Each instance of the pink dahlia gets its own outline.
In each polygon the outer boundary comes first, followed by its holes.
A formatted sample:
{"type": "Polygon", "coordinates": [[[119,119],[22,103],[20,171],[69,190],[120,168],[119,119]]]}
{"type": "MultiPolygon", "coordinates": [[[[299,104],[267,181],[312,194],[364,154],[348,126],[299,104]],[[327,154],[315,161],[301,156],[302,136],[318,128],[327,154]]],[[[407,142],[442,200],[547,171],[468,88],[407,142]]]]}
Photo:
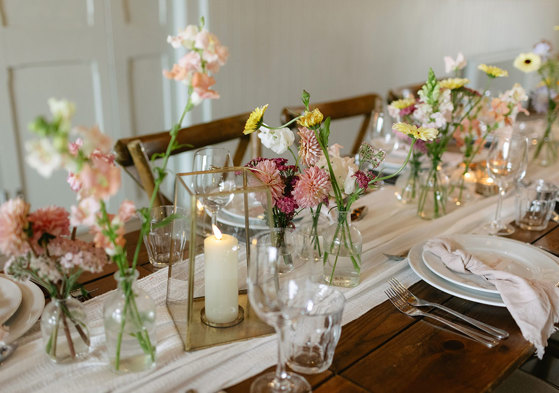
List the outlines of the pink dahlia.
{"type": "Polygon", "coordinates": [[[299,131],[298,134],[300,138],[299,152],[299,156],[303,164],[310,167],[315,165],[319,158],[321,153],[321,150],[314,131],[309,129],[305,127],[299,127],[299,131]]]}
{"type": "Polygon", "coordinates": [[[4,255],[11,256],[20,256],[24,254],[29,250],[27,233],[26,231],[28,227],[27,216],[30,208],[29,204],[19,198],[5,202],[0,207],[0,250],[4,255]]]}
{"type": "Polygon", "coordinates": [[[294,188],[292,194],[299,207],[304,208],[317,206],[319,203],[324,201],[328,197],[331,186],[327,172],[325,170],[318,167],[311,167],[304,171],[299,177],[299,179],[294,188]]]}
{"type": "Polygon", "coordinates": [[[264,160],[259,162],[254,166],[253,171],[255,175],[261,182],[270,187],[271,197],[276,201],[283,196],[285,185],[282,179],[280,171],[279,171],[275,162],[271,160],[264,160]]]}
{"type": "Polygon", "coordinates": [[[69,226],[70,228],[69,213],[64,208],[55,206],[49,206],[44,208],[39,209],[34,212],[29,214],[28,219],[32,224],[33,234],[33,240],[38,241],[41,236],[45,233],[55,236],[66,236],[70,234],[69,226]]]}

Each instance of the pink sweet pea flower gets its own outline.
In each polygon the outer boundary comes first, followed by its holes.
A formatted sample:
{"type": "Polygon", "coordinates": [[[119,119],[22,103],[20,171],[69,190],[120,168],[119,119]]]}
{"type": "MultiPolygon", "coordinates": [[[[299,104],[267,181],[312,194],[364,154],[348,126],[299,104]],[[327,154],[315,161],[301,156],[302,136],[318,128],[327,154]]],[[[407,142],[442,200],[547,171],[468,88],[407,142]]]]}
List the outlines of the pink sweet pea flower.
{"type": "Polygon", "coordinates": [[[127,222],[136,212],[136,209],[134,203],[128,200],[124,200],[126,201],[123,201],[118,211],[118,216],[119,220],[123,223],[127,222]]]}
{"type": "Polygon", "coordinates": [[[108,198],[117,193],[121,183],[121,177],[119,168],[115,166],[113,162],[108,161],[107,156],[101,155],[91,155],[91,162],[84,165],[80,174],[80,178],[82,182],[82,188],[80,192],[83,196],[93,196],[99,200],[108,198]]]}
{"type": "Polygon", "coordinates": [[[71,209],[70,222],[72,226],[77,226],[81,225],[88,226],[92,227],[97,225],[97,217],[100,210],[100,203],[96,198],[92,197],[87,197],[89,198],[82,199],[77,206],[72,206],[71,209]]]}

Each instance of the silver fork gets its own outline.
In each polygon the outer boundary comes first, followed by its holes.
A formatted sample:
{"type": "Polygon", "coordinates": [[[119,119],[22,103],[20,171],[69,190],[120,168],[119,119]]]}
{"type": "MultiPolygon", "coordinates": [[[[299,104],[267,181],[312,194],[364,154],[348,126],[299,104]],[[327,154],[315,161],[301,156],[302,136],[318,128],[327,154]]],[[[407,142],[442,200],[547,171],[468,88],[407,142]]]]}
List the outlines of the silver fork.
{"type": "Polygon", "coordinates": [[[427,301],[417,297],[399,282],[396,278],[392,278],[389,283],[392,288],[401,295],[403,299],[413,306],[429,306],[438,308],[451,314],[469,323],[474,326],[499,339],[506,339],[510,334],[504,330],[497,328],[472,318],[458,312],[440,304],[427,301]]]}
{"type": "Polygon", "coordinates": [[[391,302],[398,310],[407,315],[412,316],[421,316],[431,318],[448,326],[464,334],[470,338],[484,345],[489,348],[496,346],[499,342],[491,337],[479,332],[473,330],[464,326],[459,325],[436,315],[424,312],[406,302],[398,293],[391,288],[386,288],[385,293],[391,302]]]}

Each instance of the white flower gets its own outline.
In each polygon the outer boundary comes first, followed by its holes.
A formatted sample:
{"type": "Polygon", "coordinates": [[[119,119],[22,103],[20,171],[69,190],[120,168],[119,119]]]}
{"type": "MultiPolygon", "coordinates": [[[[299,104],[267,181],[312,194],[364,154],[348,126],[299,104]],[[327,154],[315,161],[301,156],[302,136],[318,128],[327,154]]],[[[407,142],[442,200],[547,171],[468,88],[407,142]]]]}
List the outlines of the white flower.
{"type": "MultiPolygon", "coordinates": [[[[339,187],[342,188],[342,192],[347,195],[352,193],[355,189],[355,179],[352,175],[358,170],[358,166],[355,163],[353,157],[341,157],[340,152],[341,146],[338,144],[334,144],[328,148],[329,157],[336,181],[339,187]]],[[[321,168],[326,170],[329,174],[328,164],[327,166],[326,158],[322,154],[316,165],[321,168]]],[[[333,197],[333,193],[331,190],[331,194],[333,197]]]]}
{"type": "Polygon", "coordinates": [[[293,144],[295,139],[294,134],[289,128],[284,128],[276,130],[272,130],[262,127],[261,127],[258,136],[262,142],[263,145],[273,151],[277,154],[281,154],[287,151],[289,147],[293,144]]]}
{"type": "Polygon", "coordinates": [[[182,46],[188,49],[192,49],[194,42],[199,31],[198,27],[195,25],[189,25],[176,36],[167,36],[167,42],[171,44],[173,48],[177,49],[182,46]]]}
{"type": "Polygon", "coordinates": [[[82,141],[81,151],[87,156],[89,156],[97,149],[103,154],[109,154],[112,149],[112,142],[111,138],[102,132],[97,126],[94,126],[90,128],[82,127],[75,127],[72,131],[72,133],[78,136],[82,141]]]}
{"type": "Polygon", "coordinates": [[[522,86],[518,83],[515,83],[512,89],[506,91],[502,94],[500,98],[504,101],[509,102],[515,104],[524,101],[528,100],[528,97],[526,92],[522,86]]]}
{"type": "Polygon", "coordinates": [[[65,121],[69,121],[75,112],[75,104],[72,102],[63,99],[59,100],[55,98],[48,99],[48,103],[50,111],[55,118],[60,118],[65,121]]]}
{"type": "Polygon", "coordinates": [[[31,140],[24,143],[28,154],[26,160],[30,166],[38,171],[40,175],[47,178],[51,176],[53,172],[61,166],[62,162],[62,157],[52,143],[50,139],[44,138],[31,140]]]}
{"type": "Polygon", "coordinates": [[[462,69],[466,66],[467,63],[465,59],[463,53],[459,52],[456,59],[452,59],[451,57],[447,56],[444,57],[445,67],[445,72],[448,74],[452,72],[455,72],[462,69]]]}

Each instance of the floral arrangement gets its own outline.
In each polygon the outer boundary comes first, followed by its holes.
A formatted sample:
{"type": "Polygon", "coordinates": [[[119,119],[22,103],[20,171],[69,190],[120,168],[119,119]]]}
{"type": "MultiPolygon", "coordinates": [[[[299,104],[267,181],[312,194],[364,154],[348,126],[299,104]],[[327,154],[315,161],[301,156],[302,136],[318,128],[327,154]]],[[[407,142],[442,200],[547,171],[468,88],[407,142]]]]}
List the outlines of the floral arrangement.
{"type": "MultiPolygon", "coordinates": [[[[424,218],[436,218],[446,213],[446,189],[439,171],[440,163],[450,141],[454,138],[464,146],[464,173],[467,173],[472,160],[487,136],[496,126],[488,127],[481,123],[478,118],[483,108],[486,89],[481,93],[466,86],[470,80],[458,77],[467,63],[461,52],[456,59],[445,57],[446,72],[454,75],[441,81],[437,79],[432,69],[429,72],[428,79],[419,92],[418,100],[412,97],[392,102],[389,107],[389,113],[398,120],[393,129],[406,134],[418,127],[438,129],[438,136],[427,143],[418,144],[412,160],[414,171],[417,177],[421,156],[425,156],[430,160],[431,168],[422,181],[418,202],[418,214],[424,218]]],[[[483,64],[477,67],[491,79],[508,76],[508,71],[492,66],[483,64]]],[[[506,108],[500,106],[499,110],[506,109],[503,116],[512,114],[507,101],[506,108]]],[[[516,114],[518,110],[517,105],[512,105],[516,114]]]]}
{"type": "MultiPolygon", "coordinates": [[[[0,252],[9,257],[4,267],[4,271],[19,280],[31,279],[46,289],[50,296],[63,304],[73,291],[83,288],[77,281],[83,271],[96,273],[101,271],[108,260],[104,250],[91,243],[75,239],[75,228],[70,232],[69,214],[63,207],[49,206],[30,213],[30,205],[21,199],[17,198],[6,202],[0,206],[0,252]]],[[[67,307],[62,306],[60,315],[71,359],[78,357],[70,329],[71,325],[78,333],[83,345],[88,349],[90,345],[88,328],[84,321],[67,307]]],[[[58,331],[52,330],[45,348],[47,354],[54,359],[61,356],[57,351],[58,331]]]]}
{"type": "MultiPolygon", "coordinates": [[[[350,234],[347,216],[353,203],[369,188],[377,182],[397,175],[403,168],[391,175],[380,178],[376,177],[373,171],[385,157],[384,151],[375,149],[365,142],[361,147],[359,153],[359,166],[355,163],[354,158],[341,156],[339,145],[329,145],[330,125],[330,118],[325,119],[319,109],[309,109],[310,95],[305,90],[301,97],[306,110],[302,114],[291,121],[278,127],[273,127],[264,123],[264,116],[267,106],[259,107],[252,112],[247,121],[243,133],[248,134],[257,132],[264,145],[277,153],[290,151],[296,164],[289,166],[290,179],[289,184],[280,180],[282,176],[274,160],[260,158],[249,164],[258,179],[271,187],[275,206],[273,210],[285,215],[282,206],[284,198],[291,200],[288,211],[297,213],[309,207],[313,220],[313,234],[316,238],[315,247],[319,247],[317,228],[318,220],[322,206],[328,206],[332,200],[339,211],[336,238],[343,237],[342,241],[349,246],[353,243],[350,234]],[[294,122],[298,127],[299,145],[297,153],[293,152],[294,137],[287,127],[294,122]]],[[[412,147],[418,139],[429,140],[437,136],[437,130],[424,128],[411,128],[403,131],[412,138],[412,147]]],[[[324,252],[324,263],[328,260],[329,254],[336,254],[329,282],[333,282],[339,250],[332,247],[324,252]]],[[[350,255],[355,271],[360,272],[361,262],[359,252],[350,255]]],[[[275,218],[274,222],[282,224],[285,222],[275,218]]],[[[286,161],[282,159],[280,165],[285,165],[286,161]]]]}
{"type": "Polygon", "coordinates": [[[534,152],[534,159],[538,159],[543,150],[545,150],[545,156],[542,161],[542,165],[549,165],[557,160],[557,145],[552,141],[551,134],[552,127],[559,114],[559,58],[552,56],[552,46],[548,41],[542,40],[536,44],[531,52],[519,54],[514,62],[514,66],[518,69],[526,73],[530,73],[537,72],[540,78],[540,82],[538,86],[532,93],[530,98],[533,109],[538,113],[546,114],[546,128],[541,138],[539,139],[534,152]]]}
{"type": "MultiPolygon", "coordinates": [[[[162,165],[156,169],[155,188],[148,207],[137,210],[131,201],[124,201],[116,214],[109,214],[107,207],[107,200],[117,193],[121,185],[120,170],[115,164],[111,151],[112,141],[97,128],[71,127],[71,119],[75,111],[75,105],[67,101],[48,100],[53,117],[51,121],[39,116],[29,128],[40,137],[27,144],[28,156],[26,161],[44,176],[50,176],[54,170],[62,169],[67,171],[69,186],[76,192],[78,203],[71,207],[69,222],[75,226],[82,225],[88,227],[94,236],[95,248],[87,248],[81,241],[62,238],[68,234],[62,211],[56,207],[28,215],[28,206],[21,201],[10,202],[1,209],[0,219],[14,223],[0,229],[0,245],[7,251],[17,252],[17,259],[8,264],[8,273],[29,274],[38,279],[48,279],[47,289],[65,294],[73,289],[81,270],[97,271],[102,268],[101,253],[106,252],[117,266],[120,277],[134,277],[143,237],[149,232],[149,215],[165,175],[170,152],[179,147],[176,141],[177,133],[187,112],[205,99],[214,99],[219,97],[218,93],[210,89],[216,81],[211,75],[224,65],[228,55],[227,48],[221,45],[216,36],[205,29],[202,18],[199,26],[189,26],[175,37],[168,37],[168,42],[175,48],[183,47],[190,51],[169,71],[163,71],[166,77],[182,82],[188,86],[188,99],[179,121],[170,130],[171,139],[165,153],[152,159],[162,158],[162,165]],[[141,230],[131,264],[125,250],[124,223],[137,212],[143,218],[141,230]],[[13,240],[19,236],[20,240],[15,247],[13,240]]],[[[155,362],[155,348],[137,307],[131,280],[125,280],[123,289],[126,300],[123,313],[130,314],[135,331],[134,336],[145,353],[155,362]]],[[[121,355],[120,351],[126,319],[122,318],[122,323],[117,339],[114,367],[119,372],[121,355]]]]}

